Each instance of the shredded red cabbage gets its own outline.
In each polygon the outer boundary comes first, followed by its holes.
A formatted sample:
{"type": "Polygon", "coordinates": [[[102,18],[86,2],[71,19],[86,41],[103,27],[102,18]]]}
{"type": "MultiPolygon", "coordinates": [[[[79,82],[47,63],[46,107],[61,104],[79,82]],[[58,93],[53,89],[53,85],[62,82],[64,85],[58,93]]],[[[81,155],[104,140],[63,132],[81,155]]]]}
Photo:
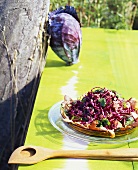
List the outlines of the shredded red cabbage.
{"type": "Polygon", "coordinates": [[[71,102],[69,106],[69,109],[65,110],[66,115],[74,122],[79,122],[82,124],[91,124],[94,120],[98,121],[97,127],[104,127],[108,129],[116,129],[120,126],[125,127],[135,121],[135,117],[130,113],[135,112],[135,108],[131,106],[131,98],[128,100],[126,100],[122,97],[115,91],[113,90],[109,90],[106,88],[94,87],[96,88],[93,88],[83,96],[79,99],[71,102]]]}

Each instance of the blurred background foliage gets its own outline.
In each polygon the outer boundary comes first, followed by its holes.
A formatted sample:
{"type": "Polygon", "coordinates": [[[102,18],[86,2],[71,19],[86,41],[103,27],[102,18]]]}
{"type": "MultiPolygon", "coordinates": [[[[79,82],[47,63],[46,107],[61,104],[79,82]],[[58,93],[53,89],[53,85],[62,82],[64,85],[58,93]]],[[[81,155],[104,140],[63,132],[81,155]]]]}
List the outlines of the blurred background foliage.
{"type": "Polygon", "coordinates": [[[69,6],[74,6],[79,16],[82,27],[104,28],[113,29],[124,29],[131,30],[138,29],[138,0],[59,0],[51,0],[50,11],[52,11],[60,7],[60,6],[71,5],[69,6]]]}

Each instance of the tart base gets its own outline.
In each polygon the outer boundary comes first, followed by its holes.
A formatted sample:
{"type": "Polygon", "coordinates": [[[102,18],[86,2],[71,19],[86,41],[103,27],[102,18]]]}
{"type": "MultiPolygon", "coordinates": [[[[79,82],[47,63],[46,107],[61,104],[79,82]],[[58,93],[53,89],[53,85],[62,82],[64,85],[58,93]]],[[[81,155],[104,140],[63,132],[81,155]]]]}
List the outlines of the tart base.
{"type": "MultiPolygon", "coordinates": [[[[99,137],[113,138],[110,132],[109,131],[105,131],[101,130],[100,131],[88,129],[86,129],[82,127],[75,124],[69,123],[71,122],[65,122],[68,123],[69,126],[73,129],[87,135],[99,137]]],[[[135,131],[136,128],[130,127],[131,128],[117,129],[115,132],[115,137],[119,137],[122,136],[127,135],[135,131]]]]}

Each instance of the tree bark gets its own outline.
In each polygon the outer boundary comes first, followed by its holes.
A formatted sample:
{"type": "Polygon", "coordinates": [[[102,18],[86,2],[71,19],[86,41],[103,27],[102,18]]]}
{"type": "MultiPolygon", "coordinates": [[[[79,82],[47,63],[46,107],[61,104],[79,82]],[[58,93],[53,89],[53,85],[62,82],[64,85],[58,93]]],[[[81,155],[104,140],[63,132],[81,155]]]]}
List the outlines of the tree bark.
{"type": "Polygon", "coordinates": [[[12,166],[7,163],[10,156],[14,149],[24,144],[25,138],[33,108],[36,95],[42,72],[45,65],[47,49],[48,47],[47,42],[46,29],[46,25],[47,17],[49,9],[49,0],[37,0],[33,1],[23,0],[0,0],[0,170],[6,170],[17,169],[17,166],[12,166]]]}

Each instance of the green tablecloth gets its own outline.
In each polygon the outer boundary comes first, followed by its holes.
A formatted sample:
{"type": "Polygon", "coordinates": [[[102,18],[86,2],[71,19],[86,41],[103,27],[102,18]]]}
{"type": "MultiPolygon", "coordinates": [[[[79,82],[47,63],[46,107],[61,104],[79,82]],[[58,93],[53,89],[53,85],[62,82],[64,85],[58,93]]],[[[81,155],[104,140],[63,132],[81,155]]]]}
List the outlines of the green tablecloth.
{"type": "MultiPolygon", "coordinates": [[[[54,104],[62,100],[64,95],[66,94],[73,98],[77,98],[95,86],[105,87],[116,90],[126,98],[133,97],[138,98],[138,82],[137,78],[138,66],[138,46],[137,31],[113,30],[96,29],[88,28],[83,28],[82,31],[83,38],[82,42],[82,46],[80,54],[80,62],[71,66],[66,66],[64,62],[59,59],[49,48],[48,53],[47,62],[43,73],[38,92],[32,116],[27,136],[25,145],[35,145],[53,149],[94,149],[105,148],[128,147],[138,147],[138,141],[120,144],[100,144],[93,142],[88,143],[76,140],[66,135],[64,135],[52,126],[48,118],[48,111],[54,104]]],[[[127,170],[138,169],[138,162],[113,161],[72,159],[50,159],[52,160],[47,160],[34,165],[24,166],[20,166],[18,170],[76,170],[77,168],[80,170],[117,170],[127,170]]]]}

